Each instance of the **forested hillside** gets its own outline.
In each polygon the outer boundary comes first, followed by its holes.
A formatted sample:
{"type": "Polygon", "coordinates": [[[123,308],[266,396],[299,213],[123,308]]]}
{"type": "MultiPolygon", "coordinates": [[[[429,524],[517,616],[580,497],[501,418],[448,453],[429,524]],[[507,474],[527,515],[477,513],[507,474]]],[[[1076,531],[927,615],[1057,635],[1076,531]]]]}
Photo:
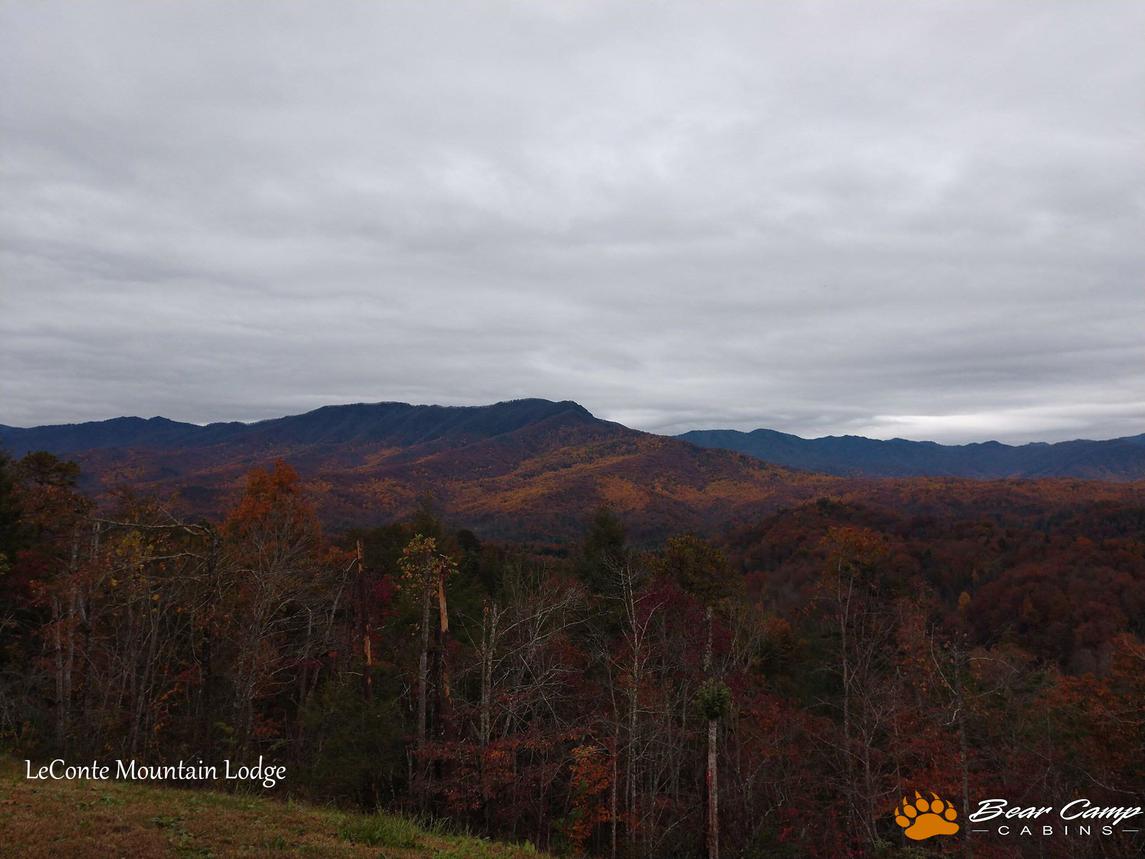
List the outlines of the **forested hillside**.
{"type": "MultiPolygon", "coordinates": [[[[289,769],[279,795],[449,819],[451,825],[573,856],[703,857],[716,837],[725,856],[919,856],[894,820],[894,807],[912,790],[934,791],[966,813],[975,798],[998,795],[1053,806],[1080,795],[1111,804],[1145,793],[1145,645],[1145,504],[1131,488],[1086,495],[1084,483],[1042,492],[989,484],[978,499],[959,481],[793,503],[721,535],[677,534],[633,544],[622,514],[604,505],[581,509],[574,539],[537,550],[463,529],[428,504],[403,517],[348,531],[324,528],[314,504],[324,495],[285,464],[251,470],[235,503],[219,519],[179,519],[144,495],[126,492],[98,506],[79,489],[77,467],[45,454],[33,454],[0,467],[0,624],[0,744],[21,758],[130,758],[155,764],[183,759],[273,760],[289,769]]],[[[964,833],[947,851],[971,845],[975,856],[1140,856],[1139,835],[1024,842],[964,833]]]]}
{"type": "Polygon", "coordinates": [[[214,424],[202,427],[156,419],[120,419],[92,424],[0,431],[0,442],[13,454],[42,449],[74,459],[84,467],[84,490],[103,502],[124,487],[153,496],[178,515],[218,518],[239,498],[247,470],[283,458],[306,477],[322,520],[337,527],[359,526],[409,515],[429,495],[458,522],[496,536],[548,541],[569,539],[579,531],[585,510],[604,503],[631,514],[631,525],[637,533],[660,536],[691,527],[715,528],[757,506],[771,507],[815,495],[834,481],[829,477],[788,471],[727,451],[709,450],[598,419],[574,403],[520,400],[483,407],[412,406],[398,403],[333,406],[296,416],[251,424],[214,424]]]}
{"type": "MultiPolygon", "coordinates": [[[[844,478],[768,464],[752,456],[638,431],[597,418],[576,403],[531,399],[474,407],[413,406],[399,402],[324,407],[305,414],[248,424],[229,423],[200,426],[161,419],[122,418],[95,423],[24,429],[0,428],[0,443],[12,456],[43,449],[81,464],[81,489],[102,506],[124,491],[146,494],[177,517],[220,519],[240,498],[248,470],[283,459],[303,476],[319,516],[327,526],[341,529],[408,517],[428,498],[456,524],[491,537],[554,545],[578,538],[586,511],[604,505],[621,514],[636,541],[655,541],[687,529],[715,535],[786,507],[827,496],[841,500],[874,498],[912,510],[943,511],[984,504],[990,508],[1056,505],[1073,498],[1117,500],[1145,485],[1142,481],[1087,481],[1071,478],[1014,479],[985,482],[938,476],[885,479],[857,476],[844,478]]],[[[811,469],[826,465],[818,461],[802,463],[811,469]]],[[[1133,449],[1145,457],[1145,445],[1133,449]]]]}

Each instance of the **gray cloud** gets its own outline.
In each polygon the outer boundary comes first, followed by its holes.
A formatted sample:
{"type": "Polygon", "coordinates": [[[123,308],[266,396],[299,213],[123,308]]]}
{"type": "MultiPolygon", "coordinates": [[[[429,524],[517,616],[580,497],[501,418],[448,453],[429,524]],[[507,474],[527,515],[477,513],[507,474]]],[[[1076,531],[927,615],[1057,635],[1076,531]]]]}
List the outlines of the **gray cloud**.
{"type": "Polygon", "coordinates": [[[576,399],[601,416],[661,432],[713,426],[768,426],[807,435],[848,432],[954,441],[1105,437],[1145,431],[1145,64],[1140,47],[1145,5],[1107,2],[751,3],[298,2],[9,3],[0,8],[0,422],[23,425],[142,413],[196,421],[261,418],[335,402],[388,399],[469,404],[521,396],[576,399]]]}

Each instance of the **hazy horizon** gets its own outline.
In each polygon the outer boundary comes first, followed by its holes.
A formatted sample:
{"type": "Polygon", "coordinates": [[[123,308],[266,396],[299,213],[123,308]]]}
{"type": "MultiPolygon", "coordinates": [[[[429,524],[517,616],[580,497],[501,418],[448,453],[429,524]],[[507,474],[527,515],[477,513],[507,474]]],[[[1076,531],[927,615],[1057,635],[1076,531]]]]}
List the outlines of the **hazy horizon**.
{"type": "MultiPolygon", "coordinates": [[[[121,414],[99,419],[36,425],[7,424],[0,419],[0,425],[17,428],[35,428],[45,426],[63,426],[128,418],[137,418],[148,420],[159,418],[201,427],[223,423],[236,423],[251,424],[288,417],[292,417],[326,407],[392,404],[419,406],[432,406],[477,408],[525,399],[541,399],[556,403],[563,402],[572,402],[585,408],[595,417],[603,420],[624,423],[614,418],[598,413],[584,404],[568,398],[538,397],[522,397],[477,404],[411,403],[395,400],[362,401],[339,403],[330,403],[300,412],[253,419],[233,418],[208,421],[178,420],[165,415],[121,414]]],[[[787,431],[778,427],[734,427],[723,425],[698,425],[671,433],[660,433],[653,430],[643,430],[655,434],[676,436],[691,431],[717,431],[736,430],[747,433],[757,430],[770,430],[811,440],[848,435],[858,436],[854,433],[827,434],[816,436],[807,436],[787,431]]],[[[1103,438],[1079,437],[1051,442],[1035,439],[1024,442],[1001,442],[1013,446],[1032,443],[1042,444],[1066,441],[1105,441],[1145,434],[1141,432],[1103,438]]],[[[902,440],[917,442],[934,442],[935,439],[864,435],[860,437],[883,441],[902,440]]],[[[989,443],[998,439],[983,438],[962,442],[937,442],[946,446],[989,443]]]]}

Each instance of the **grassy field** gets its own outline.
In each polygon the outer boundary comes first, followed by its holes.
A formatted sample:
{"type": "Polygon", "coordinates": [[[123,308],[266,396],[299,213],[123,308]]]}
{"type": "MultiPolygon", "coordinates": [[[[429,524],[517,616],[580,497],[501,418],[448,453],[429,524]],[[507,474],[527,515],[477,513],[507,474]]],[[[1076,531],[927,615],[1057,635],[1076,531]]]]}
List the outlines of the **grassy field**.
{"type": "Polygon", "coordinates": [[[25,780],[22,771],[6,762],[0,764],[0,856],[60,859],[174,857],[369,857],[373,859],[520,859],[539,856],[530,846],[513,846],[428,831],[403,818],[387,815],[360,815],[327,808],[217,792],[185,790],[130,782],[46,782],[25,780]]]}

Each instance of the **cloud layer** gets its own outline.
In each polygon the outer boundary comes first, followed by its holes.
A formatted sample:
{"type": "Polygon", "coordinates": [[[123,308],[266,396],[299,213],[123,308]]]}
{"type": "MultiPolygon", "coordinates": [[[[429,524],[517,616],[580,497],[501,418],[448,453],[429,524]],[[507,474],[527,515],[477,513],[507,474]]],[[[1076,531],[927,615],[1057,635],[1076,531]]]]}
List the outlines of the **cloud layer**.
{"type": "Polygon", "coordinates": [[[963,441],[1105,437],[1145,432],[1145,59],[1140,50],[1145,4],[1100,2],[664,3],[392,2],[12,3],[0,5],[0,422],[21,425],[154,413],[191,421],[262,418],[336,402],[388,400],[473,404],[526,395],[576,399],[601,416],[659,432],[718,426],[963,441]]]}

